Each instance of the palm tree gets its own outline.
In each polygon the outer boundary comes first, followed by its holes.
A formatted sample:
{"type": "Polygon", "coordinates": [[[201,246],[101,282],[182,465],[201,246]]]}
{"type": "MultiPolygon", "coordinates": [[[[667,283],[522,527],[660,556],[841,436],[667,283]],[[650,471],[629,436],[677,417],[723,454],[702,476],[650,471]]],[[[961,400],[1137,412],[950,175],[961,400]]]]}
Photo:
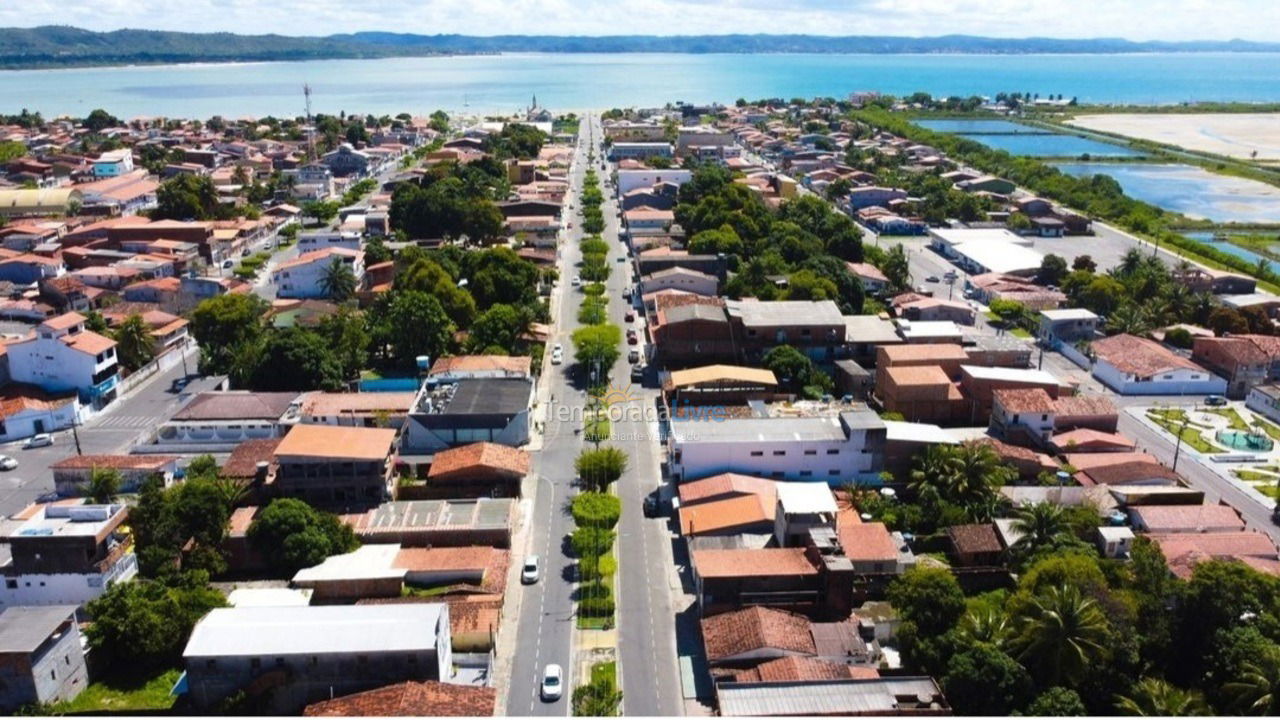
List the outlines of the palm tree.
{"type": "Polygon", "coordinates": [[[356,279],[351,266],[336,256],[324,270],[319,282],[320,288],[330,299],[336,302],[342,302],[354,295],[356,288],[356,279]]]}
{"type": "Polygon", "coordinates": [[[913,490],[922,495],[933,493],[940,498],[956,504],[965,505],[983,501],[995,493],[995,488],[1013,480],[1017,472],[1005,464],[988,443],[971,442],[954,446],[931,446],[920,456],[916,466],[911,472],[910,485],[913,490]]]}
{"type": "Polygon", "coordinates": [[[1116,696],[1116,707],[1120,714],[1134,716],[1189,716],[1209,714],[1207,705],[1198,691],[1182,689],[1158,678],[1144,677],[1135,686],[1129,696],[1116,696]]]}
{"type": "Polygon", "coordinates": [[[1150,331],[1152,327],[1151,319],[1146,310],[1135,302],[1125,302],[1118,307],[1107,320],[1107,327],[1111,332],[1135,335],[1143,335],[1150,331]]]}
{"type": "Polygon", "coordinates": [[[87,490],[87,495],[92,502],[102,504],[110,503],[119,492],[123,481],[120,471],[112,468],[96,468],[92,469],[87,490]]]}
{"type": "Polygon", "coordinates": [[[966,644],[987,643],[1000,649],[1005,649],[1011,637],[1011,629],[1007,616],[1000,608],[991,606],[979,609],[971,609],[962,616],[959,625],[959,633],[966,644]]]}
{"type": "Polygon", "coordinates": [[[1118,276],[1127,276],[1132,274],[1138,270],[1142,265],[1143,261],[1143,254],[1136,248],[1131,248],[1122,257],[1120,262],[1116,267],[1114,272],[1118,276]]]}
{"type": "Polygon", "coordinates": [[[1014,553],[1025,557],[1033,555],[1037,550],[1048,545],[1061,535],[1070,531],[1064,510],[1061,506],[1047,502],[1041,502],[1018,508],[1015,512],[1015,517],[1011,529],[1020,536],[1011,548],[1014,553]]]}
{"type": "Polygon", "coordinates": [[[127,369],[131,371],[136,370],[152,360],[155,354],[153,340],[150,333],[150,329],[140,315],[134,314],[125,319],[113,334],[118,346],[119,361],[127,369]]]}
{"type": "Polygon", "coordinates": [[[1034,598],[1026,616],[1022,618],[1014,645],[1019,649],[1018,659],[1031,666],[1038,667],[1047,685],[1077,682],[1087,669],[1106,654],[1105,642],[1109,632],[1105,618],[1094,600],[1084,597],[1077,588],[1069,586],[1051,587],[1046,593],[1034,598]]]}
{"type": "Polygon", "coordinates": [[[1254,662],[1242,662],[1240,678],[1225,685],[1224,689],[1235,698],[1235,707],[1244,714],[1263,715],[1273,715],[1280,714],[1280,665],[1272,663],[1265,667],[1254,662]]]}

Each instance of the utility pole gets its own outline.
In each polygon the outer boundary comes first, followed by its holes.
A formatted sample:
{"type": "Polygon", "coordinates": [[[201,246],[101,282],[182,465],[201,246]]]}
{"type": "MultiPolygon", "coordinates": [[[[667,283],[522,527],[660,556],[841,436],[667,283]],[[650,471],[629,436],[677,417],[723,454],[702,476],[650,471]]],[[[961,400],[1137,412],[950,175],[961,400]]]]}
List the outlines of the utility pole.
{"type": "Polygon", "coordinates": [[[1182,436],[1186,429],[1190,419],[1189,415],[1186,415],[1179,428],[1175,448],[1175,455],[1173,461],[1171,470],[1176,472],[1178,461],[1180,454],[1180,449],[1182,442],[1182,436]]]}

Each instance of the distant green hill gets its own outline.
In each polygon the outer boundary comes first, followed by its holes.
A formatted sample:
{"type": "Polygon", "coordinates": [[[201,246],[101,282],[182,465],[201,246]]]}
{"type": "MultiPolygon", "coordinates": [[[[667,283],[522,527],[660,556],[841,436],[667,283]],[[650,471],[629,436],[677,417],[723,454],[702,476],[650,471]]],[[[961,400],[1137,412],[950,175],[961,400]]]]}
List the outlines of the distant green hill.
{"type": "Polygon", "coordinates": [[[516,35],[493,36],[431,35],[367,32],[319,37],[127,30],[100,33],[67,26],[45,26],[33,28],[0,28],[0,69],[89,65],[192,62],[267,61],[514,52],[595,53],[634,52],[694,53],[958,53],[981,54],[1195,52],[1280,52],[1280,44],[1241,41],[1133,42],[1122,39],[1063,39],[1041,38],[1005,39],[958,35],[922,38],[877,36],[745,35],[656,36],[550,36],[516,35]]]}

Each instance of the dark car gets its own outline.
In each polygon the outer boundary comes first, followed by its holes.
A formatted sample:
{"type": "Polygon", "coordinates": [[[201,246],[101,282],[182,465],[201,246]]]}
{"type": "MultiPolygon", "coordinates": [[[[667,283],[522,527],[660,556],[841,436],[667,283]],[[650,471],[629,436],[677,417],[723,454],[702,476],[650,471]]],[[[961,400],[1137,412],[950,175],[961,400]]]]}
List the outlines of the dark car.
{"type": "Polygon", "coordinates": [[[644,378],[646,368],[644,365],[636,364],[631,368],[630,377],[633,382],[642,382],[644,378]]]}
{"type": "Polygon", "coordinates": [[[645,517],[653,518],[658,516],[660,507],[659,499],[657,493],[659,492],[656,490],[644,497],[643,504],[643,512],[645,517]]]}
{"type": "Polygon", "coordinates": [[[1218,407],[1225,406],[1228,402],[1225,397],[1214,395],[1205,397],[1204,404],[1209,406],[1218,407]]]}

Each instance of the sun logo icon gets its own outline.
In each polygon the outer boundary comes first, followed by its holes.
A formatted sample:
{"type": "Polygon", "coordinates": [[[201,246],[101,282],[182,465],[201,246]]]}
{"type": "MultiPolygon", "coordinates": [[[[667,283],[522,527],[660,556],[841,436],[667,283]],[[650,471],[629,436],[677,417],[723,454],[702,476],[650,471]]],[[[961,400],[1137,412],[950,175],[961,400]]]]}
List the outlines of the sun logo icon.
{"type": "Polygon", "coordinates": [[[601,401],[606,405],[629,402],[635,398],[631,394],[631,385],[629,384],[624,387],[620,387],[610,382],[608,389],[601,397],[601,401]]]}

